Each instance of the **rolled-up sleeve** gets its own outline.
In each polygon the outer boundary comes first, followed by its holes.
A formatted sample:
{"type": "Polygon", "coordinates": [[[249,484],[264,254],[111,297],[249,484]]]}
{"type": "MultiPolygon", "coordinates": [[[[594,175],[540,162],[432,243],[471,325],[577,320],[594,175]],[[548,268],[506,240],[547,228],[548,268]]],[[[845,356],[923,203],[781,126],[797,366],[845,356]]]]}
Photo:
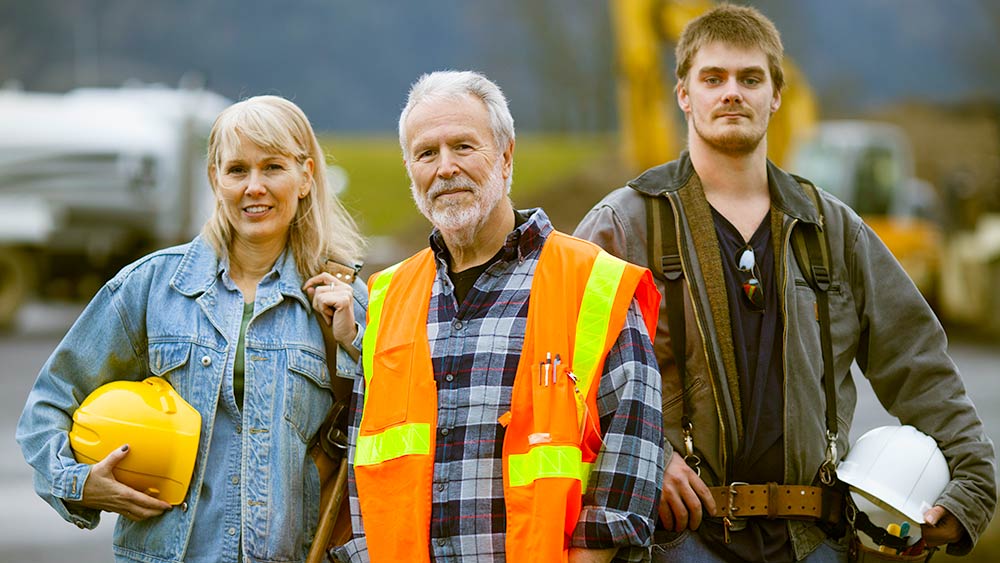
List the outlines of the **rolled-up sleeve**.
{"type": "Polygon", "coordinates": [[[660,377],[650,340],[636,304],[633,300],[624,326],[607,357],[600,382],[597,401],[604,442],[593,468],[583,500],[583,508],[572,538],[572,546],[591,549],[619,548],[614,561],[643,561],[649,558],[648,549],[655,525],[658,498],[663,475],[661,393],[660,377]]]}

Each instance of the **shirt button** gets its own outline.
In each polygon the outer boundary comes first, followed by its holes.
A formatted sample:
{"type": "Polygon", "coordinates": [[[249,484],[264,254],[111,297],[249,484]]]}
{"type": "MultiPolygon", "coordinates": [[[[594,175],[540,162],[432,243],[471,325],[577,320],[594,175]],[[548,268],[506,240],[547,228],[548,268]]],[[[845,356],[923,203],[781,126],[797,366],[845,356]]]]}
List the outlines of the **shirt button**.
{"type": "Polygon", "coordinates": [[[239,482],[239,476],[235,476],[235,474],[231,479],[232,484],[237,485],[239,482]]]}
{"type": "Polygon", "coordinates": [[[463,324],[461,320],[454,320],[452,324],[453,328],[456,330],[461,330],[463,326],[463,324]]]}
{"type": "Polygon", "coordinates": [[[182,512],[187,512],[188,508],[188,503],[185,501],[186,502],[182,502],[180,506],[182,512]]]}
{"type": "Polygon", "coordinates": [[[445,487],[445,484],[442,482],[436,485],[437,490],[440,491],[444,491],[445,487]]]}
{"type": "Polygon", "coordinates": [[[452,382],[454,380],[454,376],[450,373],[445,376],[445,380],[448,382],[452,382]]]}
{"type": "Polygon", "coordinates": [[[443,435],[448,435],[449,431],[449,429],[447,428],[442,428],[439,432],[443,435]]]}
{"type": "Polygon", "coordinates": [[[228,530],[228,534],[233,537],[236,533],[236,529],[234,527],[230,527],[228,530]]]}
{"type": "Polygon", "coordinates": [[[241,434],[242,430],[242,428],[241,426],[237,426],[235,432],[236,430],[236,434],[241,434]]]}
{"type": "Polygon", "coordinates": [[[206,355],[201,358],[201,362],[203,366],[207,367],[211,365],[212,361],[210,356],[206,355]]]}
{"type": "Polygon", "coordinates": [[[438,538],[436,541],[437,545],[443,547],[445,544],[446,543],[446,539],[444,538],[438,538]]]}

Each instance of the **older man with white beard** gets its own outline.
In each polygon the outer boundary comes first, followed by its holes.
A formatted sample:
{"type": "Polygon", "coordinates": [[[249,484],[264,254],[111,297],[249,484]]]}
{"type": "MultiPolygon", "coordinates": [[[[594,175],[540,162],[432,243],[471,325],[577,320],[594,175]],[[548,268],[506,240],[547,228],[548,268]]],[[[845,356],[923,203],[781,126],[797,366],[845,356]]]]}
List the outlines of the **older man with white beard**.
{"type": "Polygon", "coordinates": [[[354,538],[333,553],[341,561],[647,561],[662,471],[660,383],[650,339],[660,299],[648,271],[612,257],[589,243],[555,231],[542,209],[515,211],[509,198],[515,147],[513,121],[500,88],[479,73],[447,71],[423,75],[413,86],[399,122],[400,141],[415,204],[434,226],[429,248],[369,279],[372,292],[350,434],[351,507],[354,538]]]}

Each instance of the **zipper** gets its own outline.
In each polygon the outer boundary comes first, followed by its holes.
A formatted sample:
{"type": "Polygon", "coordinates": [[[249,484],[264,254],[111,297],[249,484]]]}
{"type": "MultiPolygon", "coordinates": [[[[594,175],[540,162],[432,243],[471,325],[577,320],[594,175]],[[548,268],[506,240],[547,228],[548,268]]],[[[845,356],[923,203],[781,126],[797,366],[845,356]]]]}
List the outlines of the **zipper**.
{"type": "MultiPolygon", "coordinates": [[[[787,380],[788,367],[787,362],[788,324],[786,294],[786,282],[791,276],[789,264],[786,258],[790,245],[791,234],[795,226],[800,220],[793,218],[790,222],[788,228],[784,230],[783,237],[779,259],[782,266],[780,270],[782,275],[778,285],[778,295],[781,305],[782,333],[782,344],[781,348],[782,362],[782,385],[783,399],[782,418],[783,436],[788,436],[787,380]]],[[[788,467],[788,456],[786,450],[783,461],[783,475],[786,483],[789,482],[788,467]]]]}
{"type": "MultiPolygon", "coordinates": [[[[729,450],[727,443],[734,453],[737,449],[735,442],[735,414],[731,408],[725,408],[724,402],[720,396],[721,392],[719,386],[723,384],[718,381],[719,375],[715,362],[708,361],[709,379],[712,389],[720,429],[721,471],[721,483],[728,483],[729,463],[729,450]],[[733,443],[729,442],[728,437],[731,433],[733,437],[733,443]],[[724,410],[728,417],[723,416],[724,410]]],[[[681,264],[690,295],[697,326],[706,358],[711,358],[709,347],[709,340],[706,336],[703,318],[697,299],[695,299],[694,285],[690,283],[690,273],[692,268],[689,262],[688,253],[682,250],[680,205],[672,199],[679,196],[672,194],[666,196],[673,209],[675,220],[675,227],[681,264]]]]}

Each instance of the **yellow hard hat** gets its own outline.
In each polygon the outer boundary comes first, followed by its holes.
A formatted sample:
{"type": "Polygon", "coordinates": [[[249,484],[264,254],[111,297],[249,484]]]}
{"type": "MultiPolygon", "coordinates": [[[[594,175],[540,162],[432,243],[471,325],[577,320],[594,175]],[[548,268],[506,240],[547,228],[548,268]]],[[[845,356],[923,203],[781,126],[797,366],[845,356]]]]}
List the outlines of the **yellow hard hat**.
{"type": "Polygon", "coordinates": [[[99,462],[116,448],[129,443],[129,453],[113,470],[115,479],[135,489],[174,505],[183,502],[190,483],[199,443],[201,415],[175,391],[166,380],[151,376],[143,381],[117,381],[100,386],[87,397],[73,415],[74,423],[69,434],[70,444],[78,462],[92,464],[99,462]]]}

